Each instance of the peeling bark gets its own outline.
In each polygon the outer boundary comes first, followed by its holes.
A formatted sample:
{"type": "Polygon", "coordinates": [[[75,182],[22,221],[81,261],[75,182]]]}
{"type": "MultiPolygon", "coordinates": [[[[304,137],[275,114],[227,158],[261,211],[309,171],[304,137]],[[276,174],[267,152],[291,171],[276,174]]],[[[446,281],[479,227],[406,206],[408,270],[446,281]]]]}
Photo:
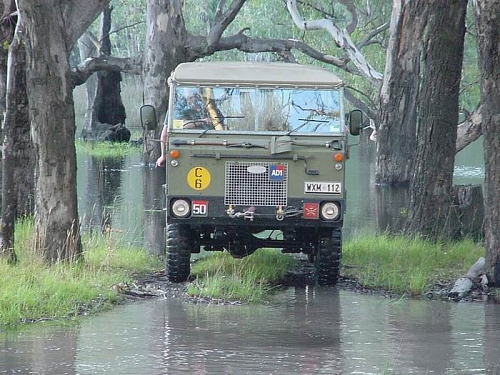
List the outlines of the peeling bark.
{"type": "Polygon", "coordinates": [[[17,16],[13,16],[14,8],[7,7],[1,20],[2,28],[4,35],[10,43],[6,72],[2,69],[2,83],[7,84],[2,90],[5,105],[1,104],[5,111],[5,116],[3,120],[2,175],[2,214],[0,226],[0,252],[11,261],[16,261],[16,256],[14,249],[14,232],[15,220],[20,217],[33,214],[34,204],[35,157],[30,137],[30,126],[27,103],[25,51],[24,46],[19,41],[19,35],[22,31],[22,25],[17,20],[17,16]],[[15,24],[15,33],[12,28],[15,24]]]}

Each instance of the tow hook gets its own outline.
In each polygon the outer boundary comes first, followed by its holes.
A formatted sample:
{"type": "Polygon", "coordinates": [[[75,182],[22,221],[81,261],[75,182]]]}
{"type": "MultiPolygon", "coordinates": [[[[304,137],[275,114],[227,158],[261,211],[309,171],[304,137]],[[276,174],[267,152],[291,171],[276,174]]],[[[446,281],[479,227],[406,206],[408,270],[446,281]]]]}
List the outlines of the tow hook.
{"type": "Polygon", "coordinates": [[[226,211],[226,214],[231,218],[244,218],[242,219],[253,221],[255,212],[255,207],[253,206],[249,207],[249,208],[242,212],[235,212],[234,208],[230,205],[226,211]]]}
{"type": "Polygon", "coordinates": [[[226,214],[231,217],[233,217],[235,212],[233,206],[231,205],[230,204],[227,210],[226,209],[226,214]]]}
{"type": "Polygon", "coordinates": [[[276,212],[276,220],[281,221],[284,219],[284,211],[282,206],[278,206],[278,208],[276,212]]]}
{"type": "Polygon", "coordinates": [[[253,207],[249,207],[244,213],[244,219],[250,219],[248,220],[253,221],[254,217],[255,209],[255,207],[251,206],[253,207]]]}

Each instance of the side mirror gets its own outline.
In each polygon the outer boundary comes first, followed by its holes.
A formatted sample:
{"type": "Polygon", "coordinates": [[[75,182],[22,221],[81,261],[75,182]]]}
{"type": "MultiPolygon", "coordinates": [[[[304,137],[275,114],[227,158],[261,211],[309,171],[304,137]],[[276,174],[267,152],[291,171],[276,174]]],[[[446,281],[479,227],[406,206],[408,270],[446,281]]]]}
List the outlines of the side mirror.
{"type": "Polygon", "coordinates": [[[349,128],[350,134],[354,136],[358,136],[361,132],[363,128],[363,112],[358,109],[357,109],[350,111],[348,123],[349,121],[349,128]]]}
{"type": "Polygon", "coordinates": [[[152,130],[156,129],[157,125],[157,121],[155,107],[151,105],[143,105],[140,109],[140,113],[141,123],[142,127],[147,130],[152,130]]]}

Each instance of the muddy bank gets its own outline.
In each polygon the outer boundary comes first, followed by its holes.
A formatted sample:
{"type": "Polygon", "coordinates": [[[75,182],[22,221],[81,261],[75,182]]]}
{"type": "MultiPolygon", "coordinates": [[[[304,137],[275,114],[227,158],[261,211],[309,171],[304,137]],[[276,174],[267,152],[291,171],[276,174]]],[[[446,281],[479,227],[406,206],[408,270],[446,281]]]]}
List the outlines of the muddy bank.
{"type": "MultiPolygon", "coordinates": [[[[187,295],[187,283],[173,283],[169,282],[163,270],[157,272],[138,279],[134,282],[127,285],[123,284],[118,286],[119,290],[127,300],[133,300],[158,297],[167,298],[181,298],[191,302],[198,303],[239,304],[239,301],[227,301],[215,300],[204,298],[194,298],[187,295]]],[[[314,266],[306,260],[299,260],[298,265],[288,272],[281,284],[284,287],[304,287],[308,285],[315,285],[315,273],[314,266]]],[[[406,298],[411,296],[395,294],[389,291],[378,288],[369,288],[361,284],[356,280],[341,276],[336,287],[358,293],[377,295],[386,298],[406,298]]],[[[448,292],[452,289],[455,279],[448,282],[437,284],[432,287],[423,295],[412,298],[417,298],[431,300],[451,300],[448,296],[448,292]]],[[[498,302],[495,291],[491,289],[489,293],[484,293],[480,288],[476,288],[465,298],[460,301],[477,301],[498,302]]]]}

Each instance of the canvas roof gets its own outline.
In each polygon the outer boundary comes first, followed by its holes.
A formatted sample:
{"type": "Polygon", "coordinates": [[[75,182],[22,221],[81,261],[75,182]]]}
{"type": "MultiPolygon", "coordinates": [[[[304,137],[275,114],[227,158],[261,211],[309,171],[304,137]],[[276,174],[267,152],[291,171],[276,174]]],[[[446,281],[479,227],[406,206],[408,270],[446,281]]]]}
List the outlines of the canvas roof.
{"type": "Polygon", "coordinates": [[[275,62],[229,62],[192,62],[179,64],[173,73],[170,78],[174,82],[185,85],[258,86],[300,87],[327,88],[339,87],[343,84],[342,80],[328,70],[317,66],[275,62]]]}

